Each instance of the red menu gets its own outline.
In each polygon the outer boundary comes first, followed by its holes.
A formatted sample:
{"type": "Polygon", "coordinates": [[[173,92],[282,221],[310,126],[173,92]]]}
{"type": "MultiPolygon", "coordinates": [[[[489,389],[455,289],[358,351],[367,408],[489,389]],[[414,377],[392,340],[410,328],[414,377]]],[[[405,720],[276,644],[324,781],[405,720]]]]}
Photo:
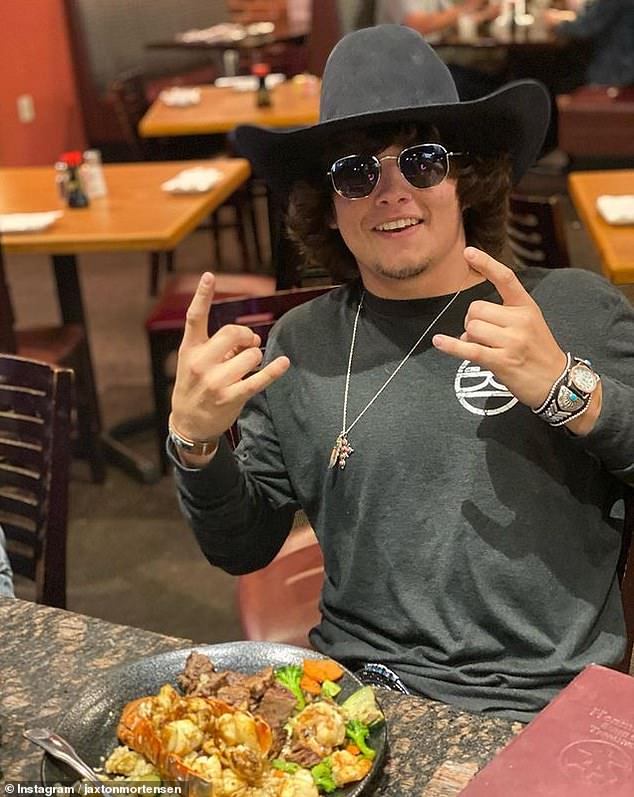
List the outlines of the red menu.
{"type": "Polygon", "coordinates": [[[461,797],[634,797],[634,677],[597,665],[590,665],[553,699],[460,793],[461,797]]]}

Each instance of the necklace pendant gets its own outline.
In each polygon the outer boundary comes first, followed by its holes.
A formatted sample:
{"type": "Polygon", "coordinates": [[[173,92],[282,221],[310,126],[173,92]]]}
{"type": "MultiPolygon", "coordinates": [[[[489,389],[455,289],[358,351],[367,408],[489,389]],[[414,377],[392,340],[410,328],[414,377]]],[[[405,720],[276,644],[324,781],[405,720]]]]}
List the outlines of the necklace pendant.
{"type": "Polygon", "coordinates": [[[354,450],[349,443],[346,435],[342,433],[337,438],[331,453],[329,464],[329,470],[337,466],[342,470],[344,469],[348,458],[354,451],[354,450]]]}

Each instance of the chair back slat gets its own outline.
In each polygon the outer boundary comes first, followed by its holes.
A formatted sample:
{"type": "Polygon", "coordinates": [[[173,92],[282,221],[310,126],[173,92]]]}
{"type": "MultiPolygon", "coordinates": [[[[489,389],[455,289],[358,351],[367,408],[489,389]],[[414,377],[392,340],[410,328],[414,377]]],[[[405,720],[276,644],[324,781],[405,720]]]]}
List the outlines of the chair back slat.
{"type": "Polygon", "coordinates": [[[30,519],[35,523],[39,522],[41,510],[46,500],[46,482],[41,478],[41,474],[35,474],[31,471],[24,472],[20,468],[5,467],[0,470],[0,513],[9,512],[30,519]]]}
{"type": "Polygon", "coordinates": [[[556,197],[541,197],[512,194],[509,201],[509,212],[507,220],[507,233],[509,246],[518,264],[525,266],[538,266],[550,268],[568,267],[570,265],[559,201],[556,197]]]}
{"type": "Polygon", "coordinates": [[[49,411],[46,389],[17,386],[11,384],[8,380],[0,382],[0,415],[5,407],[9,407],[8,416],[14,414],[28,416],[33,416],[34,419],[42,419],[46,412],[49,411]]]}
{"type": "MultiPolygon", "coordinates": [[[[37,472],[41,471],[43,459],[43,448],[40,443],[24,441],[9,436],[3,429],[0,433],[0,470],[5,462],[9,461],[24,469],[37,472]]],[[[0,478],[0,483],[2,483],[2,478],[0,478]]]]}
{"type": "Polygon", "coordinates": [[[66,533],[73,373],[69,369],[10,355],[0,355],[0,523],[5,531],[10,559],[15,572],[35,581],[36,601],[55,606],[66,607],[66,533]]]}

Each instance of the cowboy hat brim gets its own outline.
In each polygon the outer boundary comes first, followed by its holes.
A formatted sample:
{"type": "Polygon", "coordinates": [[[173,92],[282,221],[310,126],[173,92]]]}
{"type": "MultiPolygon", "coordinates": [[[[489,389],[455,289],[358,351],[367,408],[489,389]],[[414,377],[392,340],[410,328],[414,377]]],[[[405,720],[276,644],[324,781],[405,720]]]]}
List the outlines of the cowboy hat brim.
{"type": "Polygon", "coordinates": [[[275,188],[286,189],[297,180],[313,178],[320,167],[319,157],[325,145],[339,134],[378,125],[403,122],[434,126],[440,131],[442,143],[455,150],[483,153],[507,152],[511,155],[513,184],[517,182],[538,157],[550,119],[550,98],[544,86],[533,80],[520,80],[508,84],[490,94],[475,100],[376,111],[339,118],[292,130],[279,130],[251,125],[239,126],[233,134],[237,153],[249,159],[256,175],[275,188]]]}

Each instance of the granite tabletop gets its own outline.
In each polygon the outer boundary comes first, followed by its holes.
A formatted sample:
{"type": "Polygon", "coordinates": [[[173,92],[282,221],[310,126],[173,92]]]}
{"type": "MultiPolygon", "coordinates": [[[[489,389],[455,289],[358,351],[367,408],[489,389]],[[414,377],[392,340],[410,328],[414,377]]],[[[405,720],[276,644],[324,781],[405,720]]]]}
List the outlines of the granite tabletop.
{"type": "MultiPolygon", "coordinates": [[[[161,635],[19,600],[0,598],[0,781],[38,781],[42,752],[21,737],[25,727],[44,726],[54,728],[64,710],[88,685],[96,672],[150,655],[191,646],[191,641],[161,635]]],[[[378,797],[450,797],[459,793],[473,775],[523,727],[520,723],[458,711],[440,703],[417,697],[379,690],[379,697],[387,719],[389,754],[372,793],[378,797]]]]}

